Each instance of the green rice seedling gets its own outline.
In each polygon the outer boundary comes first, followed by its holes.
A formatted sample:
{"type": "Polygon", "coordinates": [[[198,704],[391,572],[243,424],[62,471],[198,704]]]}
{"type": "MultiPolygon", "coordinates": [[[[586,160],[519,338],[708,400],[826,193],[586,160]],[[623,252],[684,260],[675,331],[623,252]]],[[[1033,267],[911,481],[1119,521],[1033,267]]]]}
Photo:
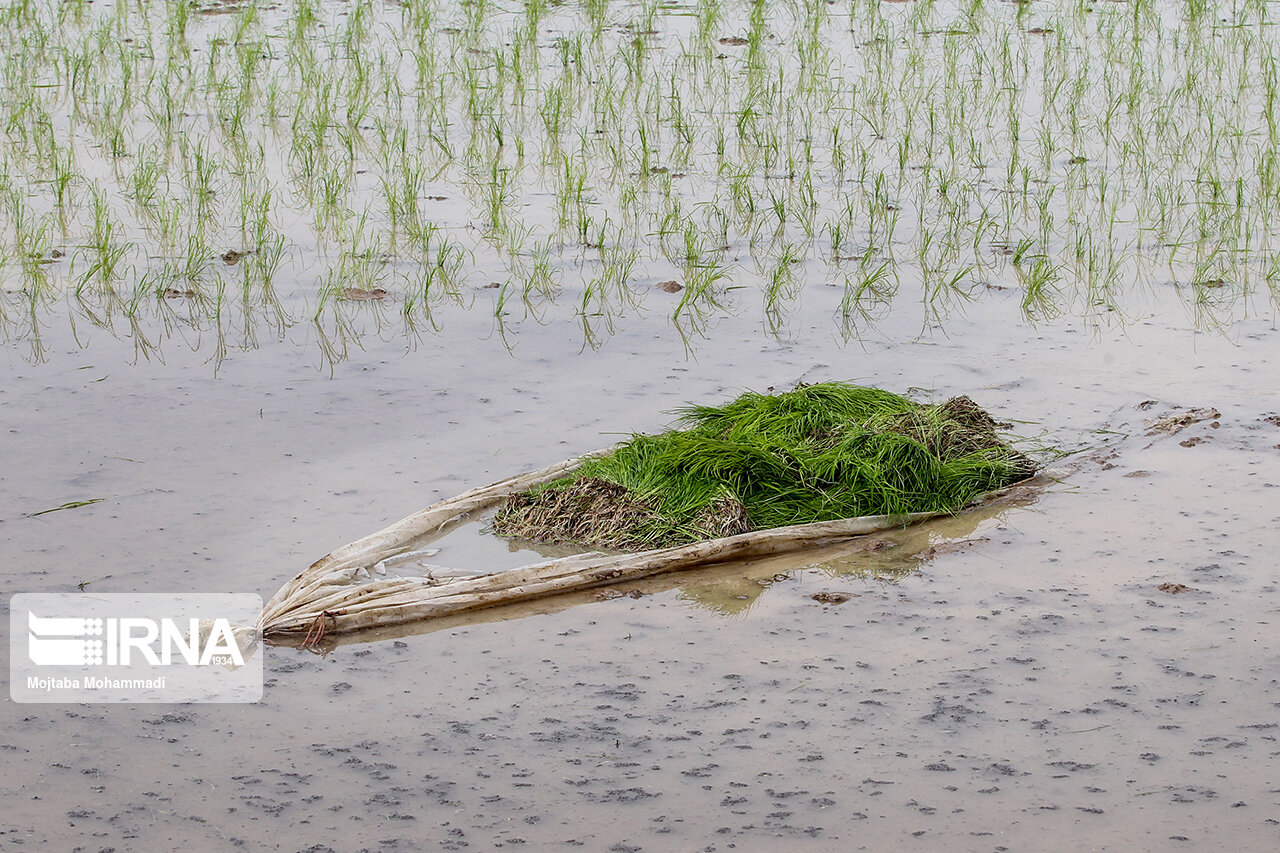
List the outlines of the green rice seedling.
{"type": "Polygon", "coordinates": [[[1061,277],[1060,270],[1046,255],[1036,255],[1028,265],[1015,264],[1015,268],[1023,284],[1024,290],[1021,305],[1023,315],[1030,322],[1049,322],[1060,316],[1063,311],[1060,291],[1057,285],[1061,277]]]}
{"type": "Polygon", "coordinates": [[[685,271],[685,280],[680,299],[672,313],[672,319],[683,332],[703,333],[712,312],[729,308],[728,294],[734,288],[732,271],[713,257],[704,261],[690,266],[685,271]]]}
{"type": "Polygon", "coordinates": [[[169,38],[171,45],[185,45],[187,36],[187,28],[190,14],[194,5],[187,3],[179,3],[173,5],[166,20],[169,38]]]}
{"type": "Polygon", "coordinates": [[[74,201],[72,194],[72,186],[82,179],[76,168],[74,151],[70,147],[54,150],[50,182],[54,205],[59,215],[59,221],[65,235],[69,219],[73,215],[74,201]]]}
{"type": "Polygon", "coordinates": [[[141,210],[148,215],[154,215],[154,203],[163,173],[163,165],[158,151],[152,146],[145,146],[138,151],[134,158],[134,169],[131,180],[132,198],[141,210]]]}
{"type": "Polygon", "coordinates": [[[263,292],[268,294],[272,293],[272,284],[284,261],[287,240],[283,234],[276,233],[269,235],[260,230],[255,235],[254,250],[250,255],[246,270],[253,269],[257,283],[263,292]]]}
{"type": "Polygon", "coordinates": [[[14,251],[21,273],[22,289],[28,296],[33,306],[49,290],[50,280],[48,268],[54,256],[50,222],[46,216],[38,219],[21,198],[17,196],[12,203],[14,233],[14,251]]]}
{"type": "Polygon", "coordinates": [[[247,245],[256,249],[267,243],[272,230],[270,221],[274,195],[273,187],[268,181],[256,186],[246,186],[242,191],[240,197],[240,211],[239,222],[241,239],[247,245]]]}
{"type": "Polygon", "coordinates": [[[795,272],[802,260],[798,246],[788,243],[782,247],[771,270],[768,274],[765,296],[765,316],[775,334],[782,327],[781,316],[782,309],[798,295],[800,282],[795,272]]]}
{"type": "Polygon", "coordinates": [[[638,255],[634,249],[623,245],[619,242],[621,235],[616,232],[609,233],[607,220],[601,227],[600,246],[601,271],[586,283],[578,310],[581,316],[603,318],[609,321],[636,303],[629,283],[638,255]]]}
{"type": "Polygon", "coordinates": [[[524,280],[521,295],[526,304],[530,304],[535,296],[549,300],[554,299],[559,291],[550,257],[551,249],[549,242],[535,244],[530,253],[530,260],[524,280]]]}
{"type": "Polygon", "coordinates": [[[183,253],[178,277],[184,291],[194,288],[198,285],[210,268],[213,258],[213,252],[206,235],[198,227],[189,236],[185,253],[183,253]]]}
{"type": "MultiPolygon", "coordinates": [[[[348,249],[340,253],[337,264],[331,267],[326,277],[318,289],[318,298],[313,320],[319,322],[326,313],[326,306],[345,301],[381,301],[387,292],[382,286],[387,279],[386,259],[375,245],[368,250],[348,249]]],[[[330,313],[342,315],[341,309],[330,313]]]]}
{"type": "Polygon", "coordinates": [[[720,0],[699,0],[695,10],[698,27],[698,34],[700,41],[709,42],[713,41],[715,36],[719,35],[718,30],[722,22],[724,13],[720,0]]]}
{"type": "MultiPolygon", "coordinates": [[[[184,292],[179,289],[180,279],[176,264],[170,259],[166,259],[158,265],[154,265],[138,278],[135,288],[134,299],[140,302],[139,294],[143,292],[147,293],[159,304],[164,305],[166,297],[184,292]]],[[[171,312],[162,311],[162,315],[171,315],[171,312]]]]}
{"type": "Polygon", "coordinates": [[[512,169],[500,167],[495,160],[489,173],[489,179],[482,187],[485,216],[484,225],[494,236],[501,236],[506,230],[508,219],[508,208],[511,204],[515,195],[515,188],[512,169]]]}
{"type": "MultiPolygon", "coordinates": [[[[1279,42],[1262,2],[1203,3],[1201,9],[1160,15],[1153,4],[992,3],[722,3],[524,3],[358,2],[342,10],[303,0],[276,14],[246,3],[217,15],[202,7],[142,0],[121,5],[14,3],[0,10],[0,132],[5,133],[5,177],[30,198],[36,222],[53,210],[58,243],[78,247],[75,278],[93,263],[91,189],[133,205],[111,209],[115,245],[134,243],[151,255],[181,258],[193,229],[213,244],[238,231],[244,249],[257,243],[261,188],[270,185],[273,216],[290,225],[301,276],[326,281],[326,250],[359,214],[416,259],[423,233],[447,234],[521,294],[549,290],[517,243],[568,240],[582,249],[604,243],[601,222],[621,223],[629,250],[668,260],[719,300],[732,287],[716,268],[715,247],[732,245],[758,269],[767,294],[778,253],[788,246],[810,261],[814,280],[847,276],[846,295],[832,322],[885,313],[870,274],[885,263],[884,281],[923,280],[930,293],[923,310],[937,320],[956,307],[954,273],[973,268],[958,286],[997,276],[1006,262],[989,244],[1031,234],[1036,251],[1012,267],[1038,323],[1073,306],[1113,306],[1171,265],[1178,281],[1229,279],[1232,294],[1265,285],[1264,267],[1280,228],[1279,42]],[[473,197],[480,236],[450,214],[426,224],[428,193],[473,197]],[[554,197],[546,220],[513,221],[515,200],[554,197]],[[690,215],[710,206],[726,212],[717,224],[690,215]]],[[[1217,291],[1205,294],[1221,316],[1248,303],[1217,291]]],[[[778,318],[802,291],[796,286],[763,307],[778,318]]],[[[675,331],[712,300],[689,295],[675,331]]],[[[428,257],[422,270],[437,290],[440,268],[428,257]]],[[[409,260],[396,274],[417,279],[409,260]]]]}
{"type": "Polygon", "coordinates": [[[214,187],[215,177],[220,167],[219,162],[202,140],[182,153],[187,161],[189,170],[187,177],[189,194],[195,205],[196,218],[202,225],[211,223],[215,213],[216,192],[214,187]]]}
{"type": "MultiPolygon", "coordinates": [[[[549,87],[544,93],[543,102],[539,110],[539,114],[543,123],[544,135],[551,149],[558,147],[562,133],[569,116],[570,107],[566,87],[562,85],[549,87]]],[[[548,156],[544,154],[544,164],[548,162],[548,156]]]]}
{"type": "Polygon", "coordinates": [[[854,276],[846,275],[844,279],[844,291],[841,302],[840,311],[844,330],[848,335],[860,323],[869,325],[875,322],[883,312],[887,311],[897,291],[898,283],[890,261],[883,261],[872,269],[871,252],[866,252],[861,260],[859,272],[854,276]]]}
{"type": "Polygon", "coordinates": [[[421,305],[425,308],[433,301],[437,301],[442,298],[450,298],[457,302],[461,301],[461,273],[464,268],[469,253],[461,243],[452,239],[447,233],[438,232],[433,240],[422,247],[427,256],[418,295],[421,299],[421,305]]]}
{"type": "Polygon", "coordinates": [[[975,265],[967,265],[957,269],[948,269],[936,268],[924,270],[924,287],[927,316],[940,323],[956,305],[974,299],[974,288],[976,284],[971,277],[976,271],[975,265]]]}
{"type": "Polygon", "coordinates": [[[996,422],[965,396],[927,407],[883,390],[824,382],[776,395],[746,394],[722,406],[692,406],[680,411],[682,428],[657,435],[636,435],[607,455],[589,461],[573,475],[511,498],[496,513],[492,529],[501,535],[632,550],[661,547],[787,525],[850,517],[929,511],[955,512],[982,493],[1031,476],[1036,463],[998,438],[996,422]]]}
{"type": "Polygon", "coordinates": [[[845,220],[833,220],[826,223],[823,227],[823,232],[829,235],[830,256],[833,263],[838,263],[843,260],[848,238],[847,226],[845,220]]]}
{"type": "Polygon", "coordinates": [[[118,239],[118,227],[109,210],[104,196],[96,190],[91,193],[93,229],[86,251],[78,254],[77,258],[87,257],[89,266],[77,277],[74,293],[77,298],[83,295],[89,283],[96,280],[101,293],[108,296],[113,295],[112,285],[119,276],[121,263],[131,247],[131,243],[118,239]]]}
{"type": "Polygon", "coordinates": [[[494,309],[493,313],[496,320],[502,333],[505,338],[505,326],[504,319],[507,315],[506,304],[512,290],[510,282],[504,282],[500,284],[495,295],[494,309]]]}

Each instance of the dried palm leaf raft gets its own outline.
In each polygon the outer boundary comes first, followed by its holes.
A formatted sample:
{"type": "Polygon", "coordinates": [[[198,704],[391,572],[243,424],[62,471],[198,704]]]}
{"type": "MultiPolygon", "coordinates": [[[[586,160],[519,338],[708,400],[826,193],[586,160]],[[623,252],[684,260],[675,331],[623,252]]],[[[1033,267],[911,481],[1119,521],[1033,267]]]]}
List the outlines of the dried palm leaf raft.
{"type": "Polygon", "coordinates": [[[691,407],[680,411],[683,427],[654,436],[637,434],[623,444],[501,481],[435,504],[383,530],[329,553],[282,587],[265,607],[257,628],[268,641],[313,645],[327,637],[413,622],[735,560],[784,554],[957,512],[984,495],[1031,477],[1036,463],[998,437],[996,421],[966,396],[927,406],[879,389],[825,382],[774,395],[746,394],[720,407],[691,407]],[[383,563],[496,505],[492,531],[500,535],[628,552],[619,554],[583,553],[492,574],[463,576],[451,571],[430,571],[419,577],[384,577],[383,563]]]}

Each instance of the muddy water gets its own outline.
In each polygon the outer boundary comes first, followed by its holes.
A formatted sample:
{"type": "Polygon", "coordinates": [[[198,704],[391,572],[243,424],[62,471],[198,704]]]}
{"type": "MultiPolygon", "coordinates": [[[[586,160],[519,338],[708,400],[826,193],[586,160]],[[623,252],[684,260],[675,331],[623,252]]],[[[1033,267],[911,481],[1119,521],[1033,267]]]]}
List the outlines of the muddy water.
{"type": "Polygon", "coordinates": [[[772,340],[747,320],[723,318],[691,359],[664,319],[630,318],[595,352],[558,326],[525,329],[510,353],[477,314],[458,314],[413,350],[369,336],[330,374],[306,340],[286,340],[223,360],[174,347],[159,361],[133,363],[131,346],[100,335],[83,348],[53,323],[48,362],[33,366],[11,349],[0,354],[0,535],[5,593],[52,591],[256,591],[265,596],[318,555],[446,495],[614,441],[618,433],[659,428],[674,405],[829,377],[962,394],[1077,453],[1072,471],[1032,501],[813,567],[743,566],[606,601],[589,595],[490,620],[336,648],[326,655],[268,648],[266,698],[252,706],[3,705],[0,844],[13,849],[421,849],[754,850],[941,849],[1275,849],[1280,842],[1280,708],[1276,537],[1280,444],[1274,376],[1280,351],[1269,317],[1238,322],[1224,335],[1194,333],[1176,301],[1153,301],[1125,328],[1028,327],[998,298],[924,336],[910,317],[893,318],[859,345],[840,341],[819,291],[797,312],[792,339],[772,340]],[[1187,406],[1216,406],[1222,416],[1171,435],[1145,436],[1144,420],[1187,406]],[[98,496],[101,503],[30,518],[23,514],[98,496]],[[843,604],[814,601],[822,591],[849,595],[843,604]]]}

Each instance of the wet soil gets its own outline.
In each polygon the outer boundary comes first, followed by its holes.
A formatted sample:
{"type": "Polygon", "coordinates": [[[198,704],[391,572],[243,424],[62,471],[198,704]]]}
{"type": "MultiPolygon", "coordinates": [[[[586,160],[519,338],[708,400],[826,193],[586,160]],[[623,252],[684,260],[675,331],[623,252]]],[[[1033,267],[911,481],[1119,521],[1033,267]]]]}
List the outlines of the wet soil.
{"type": "MultiPolygon", "coordinates": [[[[1048,838],[1076,850],[1273,849],[1280,843],[1280,745],[1278,507],[1277,338],[1268,318],[1240,321],[1224,336],[1192,332],[1177,303],[1154,304],[1122,331],[1068,321],[1037,329],[1018,322],[1015,296],[948,322],[945,334],[892,318],[859,345],[833,336],[824,292],[812,292],[784,341],[763,336],[749,320],[722,318],[692,359],[662,318],[628,318],[596,352],[555,327],[525,329],[507,352],[481,313],[453,315],[412,351],[371,334],[329,373],[307,339],[271,342],[213,365],[207,350],[171,347],[160,360],[135,362],[131,346],[98,333],[80,341],[53,323],[45,364],[0,349],[0,539],[4,591],[258,591],[264,596],[319,555],[445,496],[667,424],[673,406],[828,378],[971,397],[998,418],[1040,418],[1018,430],[1075,450],[1073,470],[1031,502],[921,530],[911,543],[884,537],[818,566],[739,566],[609,596],[592,595],[329,650],[266,649],[266,698],[256,706],[4,705],[0,715],[4,849],[256,849],[313,850],[525,849],[650,850],[1044,850],[1048,838]],[[1199,410],[1218,416],[1149,435],[1147,422],[1199,410]],[[102,501],[29,518],[37,511],[95,497],[102,501]]],[[[501,543],[481,559],[522,561],[501,543]]]]}

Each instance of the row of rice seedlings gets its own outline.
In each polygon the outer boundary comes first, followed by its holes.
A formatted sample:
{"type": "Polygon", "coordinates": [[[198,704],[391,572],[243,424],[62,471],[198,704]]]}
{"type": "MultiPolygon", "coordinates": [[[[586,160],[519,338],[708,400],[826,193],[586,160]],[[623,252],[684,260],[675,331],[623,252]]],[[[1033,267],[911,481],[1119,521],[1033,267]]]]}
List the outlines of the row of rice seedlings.
{"type": "MultiPolygon", "coordinates": [[[[121,279],[177,268],[195,291],[217,255],[284,244],[292,290],[310,306],[293,314],[314,317],[347,305],[329,298],[375,231],[393,271],[382,280],[410,317],[441,295],[465,306],[464,292],[496,276],[516,283],[502,290],[499,316],[510,316],[510,298],[552,300],[560,283],[588,277],[607,222],[628,250],[627,283],[680,275],[686,291],[669,309],[676,321],[726,308],[725,292],[758,287],[761,309],[775,329],[806,283],[846,281],[839,321],[875,316],[904,282],[922,296],[925,319],[942,319],[986,284],[1018,287],[1029,320],[1120,306],[1132,284],[1260,281],[1273,293],[1278,185],[1275,50],[1266,4],[1201,4],[1234,24],[1214,27],[1204,12],[1157,12],[1150,3],[1083,13],[1076,3],[846,4],[701,2],[688,17],[658,5],[525,3],[519,10],[412,0],[395,9],[360,0],[335,9],[304,0],[278,10],[165,4],[145,2],[111,7],[14,5],[4,10],[3,111],[13,203],[2,248],[24,291],[71,292],[133,315],[147,303],[111,297],[121,279]],[[439,233],[457,248],[445,265],[421,247],[439,233]],[[1031,237],[1037,249],[1030,263],[1010,263],[1007,248],[1031,237]],[[35,268],[21,258],[56,250],[74,260],[35,268]],[[695,209],[716,235],[702,246],[687,221],[695,209]]],[[[627,299],[598,299],[617,270],[583,282],[584,301],[562,307],[584,317],[628,309],[627,299]]]]}

